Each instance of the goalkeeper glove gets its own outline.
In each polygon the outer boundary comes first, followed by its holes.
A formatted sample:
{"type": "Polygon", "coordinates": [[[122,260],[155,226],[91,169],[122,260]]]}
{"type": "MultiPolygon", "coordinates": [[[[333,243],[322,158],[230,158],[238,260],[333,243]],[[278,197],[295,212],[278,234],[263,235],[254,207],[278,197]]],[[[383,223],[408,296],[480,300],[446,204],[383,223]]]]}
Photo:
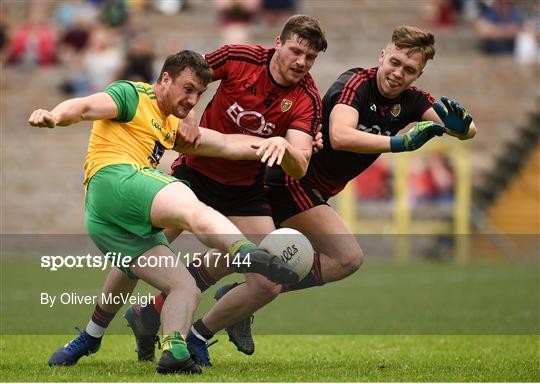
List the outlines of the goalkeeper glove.
{"type": "Polygon", "coordinates": [[[473,119],[472,117],[461,104],[442,95],[441,100],[445,107],[436,102],[433,104],[433,108],[450,132],[458,136],[465,136],[468,134],[470,125],[473,119]]]}
{"type": "Polygon", "coordinates": [[[391,136],[390,143],[391,151],[394,152],[412,151],[419,148],[436,135],[441,137],[444,132],[444,127],[431,121],[424,121],[417,124],[403,136],[391,136]]]}

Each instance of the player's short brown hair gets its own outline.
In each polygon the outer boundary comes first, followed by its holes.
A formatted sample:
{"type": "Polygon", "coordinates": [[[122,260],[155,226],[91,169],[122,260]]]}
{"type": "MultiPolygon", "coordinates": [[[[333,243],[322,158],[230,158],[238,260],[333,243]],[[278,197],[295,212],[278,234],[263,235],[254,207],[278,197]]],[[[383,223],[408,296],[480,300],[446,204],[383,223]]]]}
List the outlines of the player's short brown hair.
{"type": "Polygon", "coordinates": [[[288,19],[283,28],[280,35],[280,38],[283,43],[296,34],[299,38],[307,40],[309,47],[318,51],[316,52],[325,51],[327,48],[327,42],[324,31],[321,28],[318,20],[310,16],[304,15],[293,15],[288,19]]]}
{"type": "Polygon", "coordinates": [[[391,42],[399,49],[406,48],[410,49],[408,53],[409,56],[419,51],[423,55],[424,63],[433,58],[435,54],[435,49],[434,45],[435,41],[434,35],[431,32],[423,30],[419,28],[405,25],[397,27],[393,32],[391,42]]]}
{"type": "Polygon", "coordinates": [[[167,72],[173,81],[185,69],[189,67],[205,86],[212,81],[213,73],[211,68],[201,54],[190,50],[183,50],[175,54],[169,55],[166,59],[162,68],[157,82],[160,83],[164,72],[167,72]]]}

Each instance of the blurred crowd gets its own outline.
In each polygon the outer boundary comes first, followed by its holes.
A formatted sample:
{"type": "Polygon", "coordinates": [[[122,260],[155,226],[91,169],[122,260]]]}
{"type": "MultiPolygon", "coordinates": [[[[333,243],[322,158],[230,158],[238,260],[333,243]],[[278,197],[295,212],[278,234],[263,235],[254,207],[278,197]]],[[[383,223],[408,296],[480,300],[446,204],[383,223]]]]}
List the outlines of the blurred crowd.
{"type": "MultiPolygon", "coordinates": [[[[46,2],[29,2],[14,5],[25,7],[23,19],[9,25],[10,7],[3,7],[0,20],[0,47],[2,63],[28,68],[55,66],[61,66],[64,79],[59,86],[66,95],[79,96],[102,90],[114,80],[121,79],[136,81],[154,82],[162,58],[179,47],[168,47],[160,53],[145,17],[152,12],[173,16],[181,12],[187,12],[197,4],[186,0],[67,0],[53,4],[46,2]]],[[[215,0],[216,21],[221,28],[223,43],[249,42],[252,29],[261,23],[273,25],[280,23],[296,11],[296,0],[215,0]]]]}
{"type": "MultiPolygon", "coordinates": [[[[153,82],[160,62],[169,52],[159,52],[145,18],[151,12],[172,15],[182,12],[188,12],[199,4],[191,0],[66,0],[58,3],[42,2],[16,3],[26,5],[24,20],[11,22],[9,7],[3,7],[0,20],[0,46],[2,62],[7,64],[28,67],[61,65],[64,79],[60,87],[67,95],[82,95],[101,90],[109,83],[119,78],[138,81],[153,82]]],[[[540,59],[540,19],[538,2],[529,0],[432,0],[434,26],[441,30],[456,30],[466,25],[476,31],[480,51],[490,55],[514,54],[520,62],[534,62],[540,59]]],[[[252,32],[263,24],[275,29],[289,16],[297,12],[298,5],[296,0],[214,0],[215,21],[220,28],[222,43],[252,42],[252,32]]]]}
{"type": "MultiPolygon", "coordinates": [[[[409,191],[409,199],[412,206],[426,202],[448,203],[453,201],[455,184],[455,172],[450,158],[441,153],[431,153],[413,157],[408,177],[409,191]]],[[[393,167],[390,159],[386,157],[380,157],[376,162],[355,179],[355,194],[358,202],[367,201],[389,201],[393,199],[394,192],[393,167]]]]}
{"type": "Polygon", "coordinates": [[[435,25],[440,28],[452,30],[468,23],[475,31],[479,41],[478,48],[487,55],[514,55],[518,62],[527,64],[540,61],[540,3],[535,0],[436,0],[434,14],[435,25]]]}

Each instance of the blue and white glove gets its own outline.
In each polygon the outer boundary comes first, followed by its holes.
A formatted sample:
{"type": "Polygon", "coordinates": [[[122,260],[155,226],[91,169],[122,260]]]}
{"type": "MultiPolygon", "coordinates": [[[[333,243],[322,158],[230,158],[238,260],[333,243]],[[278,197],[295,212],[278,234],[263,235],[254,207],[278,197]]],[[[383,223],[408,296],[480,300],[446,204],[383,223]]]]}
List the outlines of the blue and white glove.
{"type": "Polygon", "coordinates": [[[444,127],[431,121],[424,121],[419,123],[418,123],[404,135],[392,136],[390,142],[391,151],[394,152],[413,151],[423,146],[427,142],[435,136],[441,136],[444,132],[444,127]]]}
{"type": "Polygon", "coordinates": [[[441,100],[444,106],[436,102],[433,104],[433,108],[444,124],[446,128],[448,128],[450,134],[453,134],[458,137],[463,137],[467,135],[469,131],[470,125],[473,119],[472,117],[461,104],[442,95],[441,100]]]}

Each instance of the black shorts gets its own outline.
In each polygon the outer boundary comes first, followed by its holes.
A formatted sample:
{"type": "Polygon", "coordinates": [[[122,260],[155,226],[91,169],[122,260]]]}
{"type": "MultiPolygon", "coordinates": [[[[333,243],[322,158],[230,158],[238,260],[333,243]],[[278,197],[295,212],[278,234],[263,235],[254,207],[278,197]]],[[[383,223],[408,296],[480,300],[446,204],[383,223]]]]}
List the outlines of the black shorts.
{"type": "Polygon", "coordinates": [[[174,167],[172,175],[179,179],[190,182],[190,187],[200,201],[213,208],[226,216],[271,216],[271,211],[264,188],[263,179],[263,175],[254,185],[248,186],[225,185],[214,180],[189,167],[183,162],[174,167]]]}
{"type": "Polygon", "coordinates": [[[279,167],[266,168],[265,183],[269,202],[271,207],[273,220],[277,228],[283,221],[297,214],[308,210],[316,206],[323,205],[328,205],[327,201],[323,198],[321,194],[311,182],[304,178],[296,180],[289,176],[279,167]]]}

